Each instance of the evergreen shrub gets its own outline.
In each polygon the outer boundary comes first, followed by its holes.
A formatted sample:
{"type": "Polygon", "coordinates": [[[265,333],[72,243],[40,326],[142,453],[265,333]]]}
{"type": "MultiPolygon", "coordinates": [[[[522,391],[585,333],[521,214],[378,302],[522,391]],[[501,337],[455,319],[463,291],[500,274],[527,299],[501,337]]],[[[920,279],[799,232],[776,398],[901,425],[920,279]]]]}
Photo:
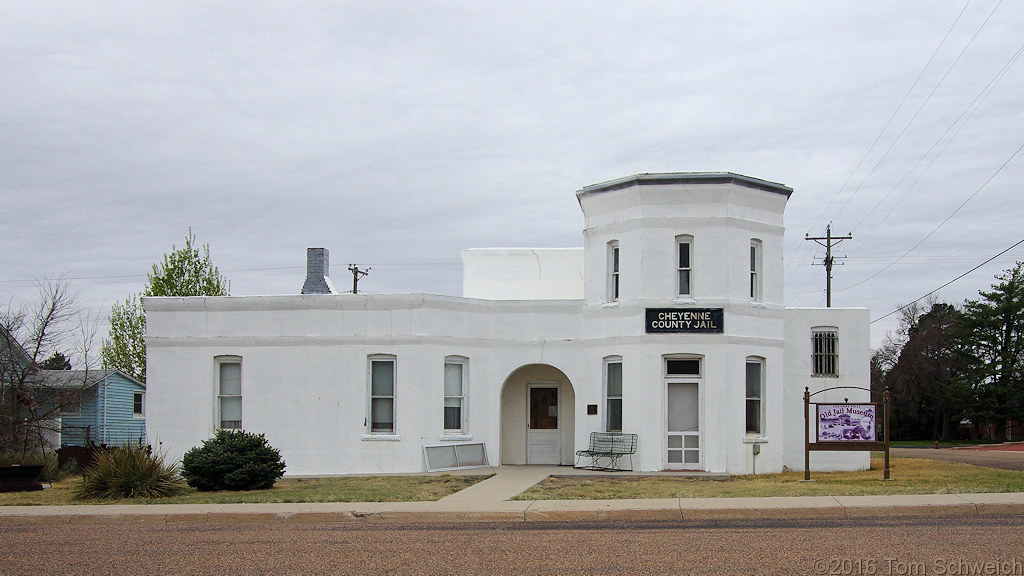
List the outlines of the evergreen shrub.
{"type": "Polygon", "coordinates": [[[202,446],[191,448],[182,458],[182,475],[189,485],[201,491],[230,490],[252,490],[269,489],[284,474],[285,464],[278,450],[270,446],[264,435],[241,431],[218,430],[212,439],[205,441],[202,446]]]}

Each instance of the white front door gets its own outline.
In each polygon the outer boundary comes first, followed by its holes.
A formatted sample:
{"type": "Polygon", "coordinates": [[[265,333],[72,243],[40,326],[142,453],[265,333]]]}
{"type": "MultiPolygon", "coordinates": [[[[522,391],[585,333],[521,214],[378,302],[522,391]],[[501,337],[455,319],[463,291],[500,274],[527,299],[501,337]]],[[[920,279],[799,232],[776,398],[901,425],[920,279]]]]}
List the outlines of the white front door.
{"type": "Polygon", "coordinates": [[[528,386],[527,427],[527,464],[542,464],[557,465],[561,463],[561,454],[559,420],[559,390],[557,385],[547,384],[532,384],[528,386]]]}
{"type": "Polygon", "coordinates": [[[701,469],[701,442],[699,426],[699,384],[695,382],[667,382],[667,469],[701,469]]]}

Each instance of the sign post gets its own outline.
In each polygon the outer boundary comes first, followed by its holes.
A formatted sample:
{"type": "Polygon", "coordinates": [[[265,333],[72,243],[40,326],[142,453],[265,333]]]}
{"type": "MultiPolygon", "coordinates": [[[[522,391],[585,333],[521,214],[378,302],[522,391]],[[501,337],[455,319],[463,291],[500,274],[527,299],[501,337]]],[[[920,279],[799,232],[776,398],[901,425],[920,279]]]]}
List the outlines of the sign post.
{"type": "Polygon", "coordinates": [[[883,479],[890,480],[889,437],[889,419],[891,398],[887,386],[883,392],[882,411],[882,428],[884,437],[880,442],[877,436],[878,427],[877,422],[879,406],[878,402],[852,403],[846,399],[841,403],[819,403],[811,401],[811,397],[826,391],[840,389],[851,389],[870,390],[866,388],[842,386],[824,389],[811,394],[805,386],[804,401],[805,441],[805,466],[804,481],[810,481],[810,451],[885,451],[883,479]],[[810,419],[811,405],[815,406],[815,442],[810,441],[810,419]]]}

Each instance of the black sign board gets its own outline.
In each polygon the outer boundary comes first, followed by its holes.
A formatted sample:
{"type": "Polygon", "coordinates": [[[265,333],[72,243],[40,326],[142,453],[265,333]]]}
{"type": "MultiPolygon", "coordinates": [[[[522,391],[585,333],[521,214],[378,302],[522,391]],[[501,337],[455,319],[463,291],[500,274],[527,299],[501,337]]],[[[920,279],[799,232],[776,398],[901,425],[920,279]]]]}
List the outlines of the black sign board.
{"type": "Polygon", "coordinates": [[[722,308],[647,308],[645,330],[648,333],[724,333],[724,312],[722,308]]]}

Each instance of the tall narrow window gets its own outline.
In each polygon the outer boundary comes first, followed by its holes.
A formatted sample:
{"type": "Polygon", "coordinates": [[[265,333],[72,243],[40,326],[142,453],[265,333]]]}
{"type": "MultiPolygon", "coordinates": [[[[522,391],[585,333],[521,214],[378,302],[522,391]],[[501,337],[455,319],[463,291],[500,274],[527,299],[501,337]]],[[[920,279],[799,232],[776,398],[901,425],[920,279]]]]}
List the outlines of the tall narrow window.
{"type": "Polygon", "coordinates": [[[761,435],[764,429],[763,422],[764,365],[763,360],[756,358],[748,358],[746,364],[746,432],[761,435]]]}
{"type": "Polygon", "coordinates": [[[677,248],[677,296],[692,296],[692,236],[680,236],[676,238],[677,248]]]}
{"type": "Polygon", "coordinates": [[[139,418],[144,417],[144,393],[139,391],[133,392],[133,417],[139,418]]]}
{"type": "Polygon", "coordinates": [[[370,408],[369,412],[370,432],[378,434],[393,434],[395,430],[395,366],[396,362],[394,358],[370,358],[370,408]]]}
{"type": "Polygon", "coordinates": [[[760,241],[755,239],[751,241],[750,250],[750,261],[749,265],[750,275],[749,297],[756,302],[762,301],[762,283],[761,272],[762,264],[761,247],[762,245],[760,241]]]}
{"type": "Polygon", "coordinates": [[[619,246],[618,241],[613,241],[608,243],[608,279],[607,300],[610,302],[617,302],[619,298],[620,277],[619,270],[620,265],[619,246]]]}
{"type": "Polygon", "coordinates": [[[827,377],[838,377],[838,333],[836,328],[813,328],[812,333],[812,376],[827,377]]]}
{"type": "Polygon", "coordinates": [[[606,431],[611,432],[622,432],[622,365],[621,358],[615,357],[607,359],[605,363],[606,415],[606,431]]]}
{"type": "Polygon", "coordinates": [[[218,362],[218,378],[219,428],[224,429],[242,429],[242,398],[241,375],[241,359],[223,359],[218,362]]]}
{"type": "Polygon", "coordinates": [[[446,358],[444,366],[444,389],[443,424],[445,433],[462,432],[466,431],[465,418],[466,372],[467,364],[466,360],[457,358],[446,358]]]}

